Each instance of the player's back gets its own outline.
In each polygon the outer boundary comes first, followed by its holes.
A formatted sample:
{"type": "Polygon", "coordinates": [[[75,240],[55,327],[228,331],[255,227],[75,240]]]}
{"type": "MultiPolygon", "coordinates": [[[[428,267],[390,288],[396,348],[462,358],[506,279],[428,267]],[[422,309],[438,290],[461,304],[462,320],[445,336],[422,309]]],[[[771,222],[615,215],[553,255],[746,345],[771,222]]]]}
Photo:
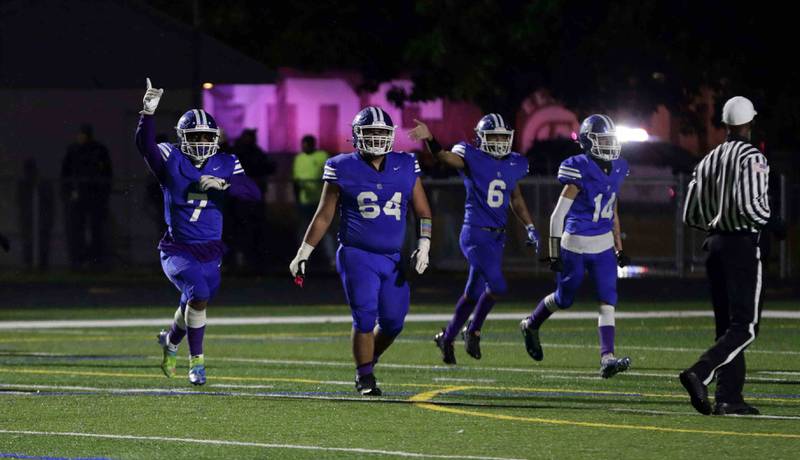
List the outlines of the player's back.
{"type": "Polygon", "coordinates": [[[494,157],[465,142],[461,142],[452,148],[452,152],[462,157],[466,167],[459,172],[463,179],[466,191],[464,224],[473,226],[497,228],[504,228],[506,224],[511,194],[515,188],[518,181],[528,175],[528,163],[527,158],[517,153],[513,152],[502,158],[494,157]]]}
{"type": "Polygon", "coordinates": [[[165,219],[168,226],[168,233],[172,240],[186,244],[193,244],[222,239],[222,208],[224,197],[223,192],[215,190],[202,192],[198,183],[202,175],[210,175],[227,180],[232,176],[244,172],[236,156],[220,152],[209,158],[199,170],[174,144],[163,143],[158,145],[164,159],[166,173],[161,185],[164,198],[165,219]]]}
{"type": "Polygon", "coordinates": [[[572,235],[594,236],[609,233],[613,228],[613,219],[615,206],[620,187],[629,170],[627,162],[621,158],[612,161],[610,171],[607,175],[594,160],[584,153],[569,157],[561,163],[558,174],[559,181],[563,184],[573,184],[581,189],[566,217],[565,232],[572,235]]]}
{"type": "Polygon", "coordinates": [[[325,166],[323,179],[328,182],[337,184],[340,189],[340,214],[341,218],[338,236],[340,243],[344,246],[350,246],[381,254],[393,254],[401,251],[404,240],[407,205],[412,196],[413,189],[420,171],[416,157],[412,154],[400,152],[391,152],[386,155],[381,169],[377,170],[357,152],[339,154],[328,160],[325,166]]]}

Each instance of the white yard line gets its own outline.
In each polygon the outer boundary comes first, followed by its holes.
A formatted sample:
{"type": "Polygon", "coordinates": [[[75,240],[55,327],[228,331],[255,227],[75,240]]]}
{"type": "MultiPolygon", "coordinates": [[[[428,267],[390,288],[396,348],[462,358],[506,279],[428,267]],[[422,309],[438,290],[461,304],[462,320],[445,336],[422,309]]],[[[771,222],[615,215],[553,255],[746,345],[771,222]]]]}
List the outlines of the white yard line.
{"type": "MultiPolygon", "coordinates": [[[[688,412],[648,410],[621,408],[611,408],[610,411],[615,412],[619,412],[639,414],[666,415],[697,416],[702,415],[695,412],[688,412]]],[[[728,417],[750,418],[757,419],[786,420],[800,420],[800,416],[787,416],[765,415],[728,415],[728,417]]]]}
{"type": "Polygon", "coordinates": [[[73,432],[57,432],[22,430],[10,430],[0,429],[0,434],[46,436],[57,436],[102,439],[145,441],[154,441],[188,443],[212,445],[251,447],[270,449],[288,449],[333,452],[343,452],[366,455],[375,455],[416,458],[463,459],[475,460],[518,460],[502,457],[475,456],[461,455],[442,455],[373,449],[317,446],[309,445],[281,444],[225,440],[217,440],[171,437],[109,434],[73,432]]]}
{"type": "MultiPolygon", "coordinates": [[[[163,326],[169,323],[169,318],[136,318],[132,319],[82,320],[46,320],[0,321],[0,330],[29,329],[77,328],[110,328],[156,326],[163,326]]],[[[306,324],[343,323],[352,323],[352,317],[348,315],[311,315],[307,316],[265,316],[243,317],[209,317],[206,324],[231,326],[240,325],[306,324]]],[[[687,318],[712,317],[714,312],[703,310],[699,311],[669,311],[617,312],[615,316],[619,319],[687,318]]],[[[597,319],[597,313],[589,311],[562,311],[554,315],[551,320],[597,319]]],[[[452,315],[448,313],[437,314],[409,314],[405,322],[437,322],[450,320],[452,315]]],[[[779,311],[774,310],[763,312],[763,318],[788,319],[800,319],[800,311],[779,311]]],[[[526,311],[515,313],[496,313],[491,316],[492,320],[520,320],[530,313],[526,311]]]]}

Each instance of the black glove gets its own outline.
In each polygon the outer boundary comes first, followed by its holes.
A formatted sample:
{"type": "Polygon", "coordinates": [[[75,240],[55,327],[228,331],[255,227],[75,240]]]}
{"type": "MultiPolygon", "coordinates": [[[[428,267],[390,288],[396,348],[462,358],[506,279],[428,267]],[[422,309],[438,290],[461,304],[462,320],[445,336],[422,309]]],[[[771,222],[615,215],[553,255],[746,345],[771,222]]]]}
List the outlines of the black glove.
{"type": "Polygon", "coordinates": [[[4,235],[0,234],[0,247],[2,247],[5,252],[9,252],[10,248],[10,243],[9,241],[4,235]]]}
{"type": "Polygon", "coordinates": [[[776,215],[772,215],[764,226],[768,230],[774,235],[777,240],[782,241],[787,238],[787,228],[786,224],[780,217],[776,215]]]}
{"type": "Polygon", "coordinates": [[[621,250],[616,253],[617,259],[617,263],[620,268],[623,268],[631,263],[630,257],[625,254],[624,251],[621,250]]]}

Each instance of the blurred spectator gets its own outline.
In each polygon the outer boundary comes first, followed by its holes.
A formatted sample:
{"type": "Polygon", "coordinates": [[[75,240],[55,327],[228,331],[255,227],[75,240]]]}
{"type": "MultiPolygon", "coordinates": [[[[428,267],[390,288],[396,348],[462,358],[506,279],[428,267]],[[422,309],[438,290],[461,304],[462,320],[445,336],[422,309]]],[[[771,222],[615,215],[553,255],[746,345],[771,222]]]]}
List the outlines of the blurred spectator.
{"type": "Polygon", "coordinates": [[[18,183],[17,194],[24,265],[29,269],[36,268],[46,270],[49,264],[50,245],[54,211],[54,196],[51,183],[40,179],[36,161],[32,157],[24,160],[22,177],[18,183]]]}
{"type": "Polygon", "coordinates": [[[256,129],[245,129],[242,134],[235,142],[230,153],[234,153],[238,158],[248,176],[253,179],[262,191],[262,200],[255,202],[233,200],[228,202],[225,211],[223,238],[230,251],[225,256],[225,266],[231,269],[253,274],[262,274],[265,267],[264,260],[266,256],[266,243],[270,238],[266,218],[263,194],[267,189],[267,177],[276,171],[276,163],[256,144],[256,129]],[[244,262],[244,267],[240,267],[240,262],[244,262]]]}
{"type": "Polygon", "coordinates": [[[79,269],[89,265],[103,265],[106,261],[106,252],[105,231],[109,213],[108,206],[111,189],[112,169],[109,153],[105,146],[94,140],[92,125],[84,124],[79,129],[76,142],[68,146],[66,155],[63,161],[61,174],[62,186],[62,195],[65,206],[65,222],[70,262],[72,269],[79,269]]]}
{"type": "MultiPolygon", "coordinates": [[[[301,145],[301,151],[294,157],[292,173],[297,211],[300,221],[298,228],[300,232],[297,237],[298,243],[303,241],[304,231],[311,220],[318,206],[321,194],[323,169],[328,157],[328,152],[316,149],[316,140],[314,136],[307,135],[302,138],[301,145]]],[[[324,252],[330,264],[335,265],[335,245],[330,232],[323,237],[322,244],[324,252]]]]}

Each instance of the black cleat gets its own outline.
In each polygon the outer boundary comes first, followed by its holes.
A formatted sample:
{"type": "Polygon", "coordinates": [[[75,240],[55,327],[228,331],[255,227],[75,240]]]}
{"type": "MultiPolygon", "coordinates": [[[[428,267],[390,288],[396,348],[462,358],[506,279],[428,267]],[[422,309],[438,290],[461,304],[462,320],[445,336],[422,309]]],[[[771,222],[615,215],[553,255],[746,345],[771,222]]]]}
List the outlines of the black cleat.
{"type": "Polygon", "coordinates": [[[520,324],[521,331],[524,338],[526,350],[533,360],[538,361],[543,361],[543,352],[539,337],[539,330],[530,328],[528,326],[528,318],[525,318],[520,324]]]}
{"type": "Polygon", "coordinates": [[[692,406],[700,413],[704,415],[710,415],[712,411],[712,408],[708,398],[707,388],[695,373],[688,370],[685,370],[679,374],[680,382],[689,394],[692,406]]]}
{"type": "Polygon", "coordinates": [[[760,411],[756,408],[744,402],[736,403],[716,402],[713,409],[713,415],[718,415],[722,416],[729,415],[760,415],[760,411]]]}
{"type": "Polygon", "coordinates": [[[631,364],[631,359],[628,357],[619,358],[609,357],[601,360],[600,374],[602,378],[607,379],[621,372],[628,370],[631,364]]]}
{"type": "Polygon", "coordinates": [[[381,396],[382,394],[380,388],[378,388],[376,379],[374,375],[372,373],[362,376],[356,376],[355,383],[356,390],[363,396],[381,396]]]}
{"type": "Polygon", "coordinates": [[[434,336],[434,342],[441,352],[443,363],[450,365],[456,365],[456,360],[454,352],[454,346],[452,341],[446,341],[444,334],[444,329],[442,329],[442,332],[438,333],[434,336]]]}
{"type": "Polygon", "coordinates": [[[469,332],[469,327],[471,322],[468,322],[466,326],[462,329],[461,334],[464,342],[466,353],[472,357],[477,360],[481,359],[480,338],[481,338],[480,331],[469,332]]]}

